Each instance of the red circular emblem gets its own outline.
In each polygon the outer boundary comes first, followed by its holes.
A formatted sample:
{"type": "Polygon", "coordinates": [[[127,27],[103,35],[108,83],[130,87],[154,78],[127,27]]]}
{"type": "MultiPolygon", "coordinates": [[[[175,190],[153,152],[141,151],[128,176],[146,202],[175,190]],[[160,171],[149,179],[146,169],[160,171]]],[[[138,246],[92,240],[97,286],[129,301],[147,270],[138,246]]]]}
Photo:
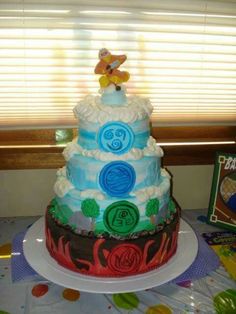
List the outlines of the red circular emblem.
{"type": "Polygon", "coordinates": [[[112,271],[124,274],[130,274],[138,271],[141,263],[142,261],[142,253],[141,249],[137,246],[132,244],[126,244],[121,244],[114,247],[108,257],[108,266],[112,271]]]}

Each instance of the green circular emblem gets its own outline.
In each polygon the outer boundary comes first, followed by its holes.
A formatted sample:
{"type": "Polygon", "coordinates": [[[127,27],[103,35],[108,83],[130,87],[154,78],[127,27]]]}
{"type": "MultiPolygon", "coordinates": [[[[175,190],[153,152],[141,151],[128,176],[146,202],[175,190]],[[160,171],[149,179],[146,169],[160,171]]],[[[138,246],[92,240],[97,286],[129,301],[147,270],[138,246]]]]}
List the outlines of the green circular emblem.
{"type": "Polygon", "coordinates": [[[104,214],[103,218],[106,228],[114,234],[125,235],[129,234],[136,226],[139,220],[139,211],[137,207],[137,206],[130,202],[126,201],[117,201],[108,206],[105,211],[104,214]]]}

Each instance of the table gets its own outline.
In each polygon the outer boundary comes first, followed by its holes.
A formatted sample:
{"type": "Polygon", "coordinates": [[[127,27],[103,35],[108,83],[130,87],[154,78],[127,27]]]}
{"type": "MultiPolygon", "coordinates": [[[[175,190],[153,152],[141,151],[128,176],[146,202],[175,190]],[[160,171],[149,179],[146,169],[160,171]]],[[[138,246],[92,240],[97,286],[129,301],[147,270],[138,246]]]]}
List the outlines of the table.
{"type": "MultiPolygon", "coordinates": [[[[16,234],[24,230],[40,217],[18,217],[16,218],[0,218],[0,314],[36,314],[45,313],[56,314],[71,313],[92,314],[121,313],[132,314],[143,313],[147,314],[196,313],[216,313],[216,309],[221,307],[218,313],[225,314],[236,313],[236,284],[229,276],[222,266],[204,278],[190,282],[185,282],[180,285],[170,283],[147,290],[133,293],[117,294],[112,295],[87,293],[62,287],[45,280],[38,281],[32,280],[28,280],[12,283],[11,276],[11,241],[16,234]]],[[[199,219],[199,216],[206,214],[206,210],[186,210],[182,212],[182,217],[194,227],[200,233],[220,230],[212,226],[206,224],[199,219]]]]}

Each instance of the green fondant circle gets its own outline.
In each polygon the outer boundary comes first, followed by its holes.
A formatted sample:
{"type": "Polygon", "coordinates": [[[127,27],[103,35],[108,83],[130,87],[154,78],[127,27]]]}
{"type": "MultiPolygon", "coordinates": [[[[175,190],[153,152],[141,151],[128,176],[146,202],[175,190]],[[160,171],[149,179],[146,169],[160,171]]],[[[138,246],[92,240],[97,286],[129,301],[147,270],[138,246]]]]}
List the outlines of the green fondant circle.
{"type": "Polygon", "coordinates": [[[126,235],[130,233],[135,228],[138,223],[139,219],[139,211],[136,205],[130,202],[126,201],[117,201],[108,206],[105,211],[104,214],[103,218],[104,224],[109,231],[114,234],[122,235],[126,235]]]}

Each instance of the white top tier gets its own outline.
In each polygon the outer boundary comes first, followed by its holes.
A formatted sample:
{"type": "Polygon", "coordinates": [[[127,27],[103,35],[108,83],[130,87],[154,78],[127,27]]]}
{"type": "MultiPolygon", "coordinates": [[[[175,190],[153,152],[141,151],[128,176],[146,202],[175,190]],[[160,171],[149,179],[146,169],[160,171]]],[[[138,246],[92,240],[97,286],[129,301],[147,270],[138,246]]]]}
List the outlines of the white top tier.
{"type": "Polygon", "coordinates": [[[150,116],[153,110],[153,107],[148,99],[135,96],[127,97],[127,102],[125,105],[116,107],[104,105],[100,96],[96,96],[88,95],[76,105],[74,109],[74,113],[77,119],[81,119],[89,122],[101,124],[102,125],[110,121],[120,121],[126,123],[133,123],[136,121],[142,120],[150,116]]]}

